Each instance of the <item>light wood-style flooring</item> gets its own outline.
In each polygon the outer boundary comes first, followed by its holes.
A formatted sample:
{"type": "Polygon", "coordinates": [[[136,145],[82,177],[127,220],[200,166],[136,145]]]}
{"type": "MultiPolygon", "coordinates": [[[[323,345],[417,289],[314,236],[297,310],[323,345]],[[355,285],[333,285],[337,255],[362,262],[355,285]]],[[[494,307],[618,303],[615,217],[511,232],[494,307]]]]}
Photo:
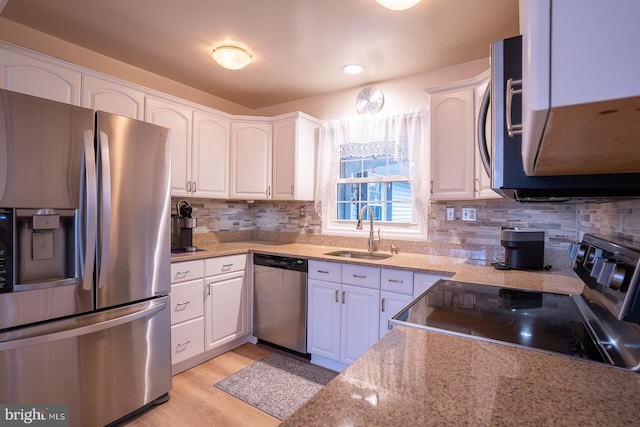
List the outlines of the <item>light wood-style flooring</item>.
{"type": "Polygon", "coordinates": [[[273,352],[269,347],[247,343],[235,349],[174,376],[169,400],[165,403],[153,407],[134,418],[126,421],[122,426],[133,427],[151,426],[156,427],[178,427],[235,426],[267,427],[279,425],[280,420],[265,413],[240,400],[235,398],[212,385],[273,352]]]}

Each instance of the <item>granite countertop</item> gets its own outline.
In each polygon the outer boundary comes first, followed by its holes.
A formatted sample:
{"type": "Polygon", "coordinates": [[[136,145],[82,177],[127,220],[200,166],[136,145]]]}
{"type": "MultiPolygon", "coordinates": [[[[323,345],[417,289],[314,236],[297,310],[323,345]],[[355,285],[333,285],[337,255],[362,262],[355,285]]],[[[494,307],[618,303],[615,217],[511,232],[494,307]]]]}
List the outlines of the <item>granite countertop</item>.
{"type": "MultiPolygon", "coordinates": [[[[637,404],[640,393],[640,375],[604,365],[557,355],[404,326],[396,326],[387,334],[297,411],[283,422],[282,426],[376,426],[414,425],[533,426],[637,425],[639,419],[637,404]]],[[[344,248],[301,244],[272,244],[264,242],[205,243],[197,253],[172,255],[173,262],[252,252],[300,257],[319,260],[413,270],[419,272],[451,275],[454,280],[570,294],[582,293],[583,283],[569,270],[531,271],[501,271],[480,263],[458,258],[402,253],[387,259],[372,261],[329,256],[324,253],[344,248]]]]}
{"type": "Polygon", "coordinates": [[[500,286],[570,294],[581,294],[584,285],[571,270],[530,271],[498,270],[485,265],[481,262],[459,258],[408,253],[400,253],[389,258],[381,260],[370,260],[347,258],[324,255],[328,252],[342,249],[355,250],[351,248],[342,248],[326,246],[293,243],[289,244],[274,244],[267,242],[246,241],[238,242],[199,244],[200,250],[196,252],[171,254],[171,262],[178,262],[251,252],[300,257],[309,259],[383,267],[387,268],[410,269],[417,272],[448,275],[457,280],[500,286]]]}
{"type": "Polygon", "coordinates": [[[397,325],[388,334],[282,423],[282,427],[301,426],[364,426],[429,425],[510,426],[577,426],[638,425],[640,418],[637,405],[640,394],[640,375],[603,365],[535,351],[397,325]]]}

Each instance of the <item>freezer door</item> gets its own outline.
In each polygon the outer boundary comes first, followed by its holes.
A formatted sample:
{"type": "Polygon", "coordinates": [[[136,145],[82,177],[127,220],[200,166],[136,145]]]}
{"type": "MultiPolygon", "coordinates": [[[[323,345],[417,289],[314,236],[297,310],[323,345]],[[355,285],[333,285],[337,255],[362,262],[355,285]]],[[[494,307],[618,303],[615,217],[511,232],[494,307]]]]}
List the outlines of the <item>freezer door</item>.
{"type": "Polygon", "coordinates": [[[68,404],[70,426],[104,426],[150,403],[164,401],[171,387],[170,312],[169,296],[101,312],[24,328],[0,335],[0,401],[4,404],[68,404]]]}
{"type": "Polygon", "coordinates": [[[97,142],[99,186],[98,205],[99,220],[97,273],[98,277],[97,308],[104,308],[161,295],[168,295],[170,288],[170,150],[167,129],[151,124],[107,113],[97,112],[97,142]]]}

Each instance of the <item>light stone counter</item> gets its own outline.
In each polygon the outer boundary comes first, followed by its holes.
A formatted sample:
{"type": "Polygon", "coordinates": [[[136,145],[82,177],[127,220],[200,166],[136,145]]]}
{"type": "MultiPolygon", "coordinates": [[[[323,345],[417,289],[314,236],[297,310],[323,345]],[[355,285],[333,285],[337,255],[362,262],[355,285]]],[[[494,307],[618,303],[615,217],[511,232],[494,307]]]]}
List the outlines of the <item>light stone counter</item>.
{"type": "Polygon", "coordinates": [[[640,391],[640,375],[594,363],[519,348],[401,326],[397,326],[297,411],[282,423],[281,427],[304,426],[461,426],[605,426],[638,425],[640,421],[638,406],[640,391]]]}
{"type": "MultiPolygon", "coordinates": [[[[603,365],[535,351],[402,326],[397,326],[296,412],[282,423],[282,427],[299,426],[427,426],[431,425],[454,426],[573,426],[640,425],[640,375],[603,365]]],[[[555,270],[540,272],[502,271],[460,258],[401,253],[385,260],[368,261],[326,256],[326,252],[342,249],[336,247],[300,244],[273,244],[262,242],[232,242],[224,243],[199,244],[203,251],[191,254],[172,254],[172,262],[252,252],[301,257],[310,259],[405,269],[428,273],[450,274],[454,280],[570,294],[582,293],[582,282],[570,271],[555,270]]]]}
{"type": "Polygon", "coordinates": [[[192,253],[172,254],[171,258],[172,262],[176,262],[252,252],[299,257],[318,260],[402,269],[410,269],[417,272],[436,274],[451,275],[455,280],[510,287],[545,291],[569,294],[578,294],[582,293],[583,283],[569,270],[532,271],[498,270],[475,261],[452,257],[403,253],[398,254],[383,260],[368,260],[338,257],[325,255],[325,253],[341,249],[354,249],[293,243],[289,244],[273,244],[266,242],[235,242],[206,244],[201,242],[198,247],[203,250],[192,253]]]}

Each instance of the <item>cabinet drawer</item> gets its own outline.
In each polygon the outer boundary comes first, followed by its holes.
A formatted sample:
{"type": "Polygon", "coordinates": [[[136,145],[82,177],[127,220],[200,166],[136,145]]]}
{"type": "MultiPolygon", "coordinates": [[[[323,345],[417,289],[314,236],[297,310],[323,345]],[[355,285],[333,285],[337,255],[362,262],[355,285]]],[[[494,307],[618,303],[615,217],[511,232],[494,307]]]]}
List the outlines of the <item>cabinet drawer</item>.
{"type": "Polygon", "coordinates": [[[413,293],[413,271],[390,269],[381,269],[381,290],[410,295],[413,293]]]}
{"type": "Polygon", "coordinates": [[[313,279],[329,282],[340,283],[341,279],[341,264],[337,263],[320,261],[310,260],[308,263],[308,278],[313,279]]]}
{"type": "Polygon", "coordinates": [[[196,279],[196,280],[173,285],[171,289],[171,304],[172,308],[171,317],[171,323],[172,325],[192,319],[203,315],[203,279],[196,279]]]}
{"type": "Polygon", "coordinates": [[[448,276],[434,274],[422,273],[414,273],[414,290],[413,294],[414,298],[418,297],[420,295],[428,289],[440,279],[447,279],[450,277],[448,276]]]}
{"type": "Polygon", "coordinates": [[[205,259],[205,275],[208,276],[231,272],[245,270],[247,254],[241,254],[237,255],[227,256],[205,259]]]}
{"type": "Polygon", "coordinates": [[[361,265],[356,265],[342,264],[342,283],[352,285],[376,289],[380,289],[380,268],[360,266],[361,265]]]}
{"type": "Polygon", "coordinates": [[[204,277],[204,265],[202,260],[195,260],[193,261],[189,261],[174,263],[171,264],[171,283],[178,283],[204,277]]]}
{"type": "Polygon", "coordinates": [[[204,352],[204,318],[200,317],[171,327],[172,362],[172,365],[204,352]]]}

